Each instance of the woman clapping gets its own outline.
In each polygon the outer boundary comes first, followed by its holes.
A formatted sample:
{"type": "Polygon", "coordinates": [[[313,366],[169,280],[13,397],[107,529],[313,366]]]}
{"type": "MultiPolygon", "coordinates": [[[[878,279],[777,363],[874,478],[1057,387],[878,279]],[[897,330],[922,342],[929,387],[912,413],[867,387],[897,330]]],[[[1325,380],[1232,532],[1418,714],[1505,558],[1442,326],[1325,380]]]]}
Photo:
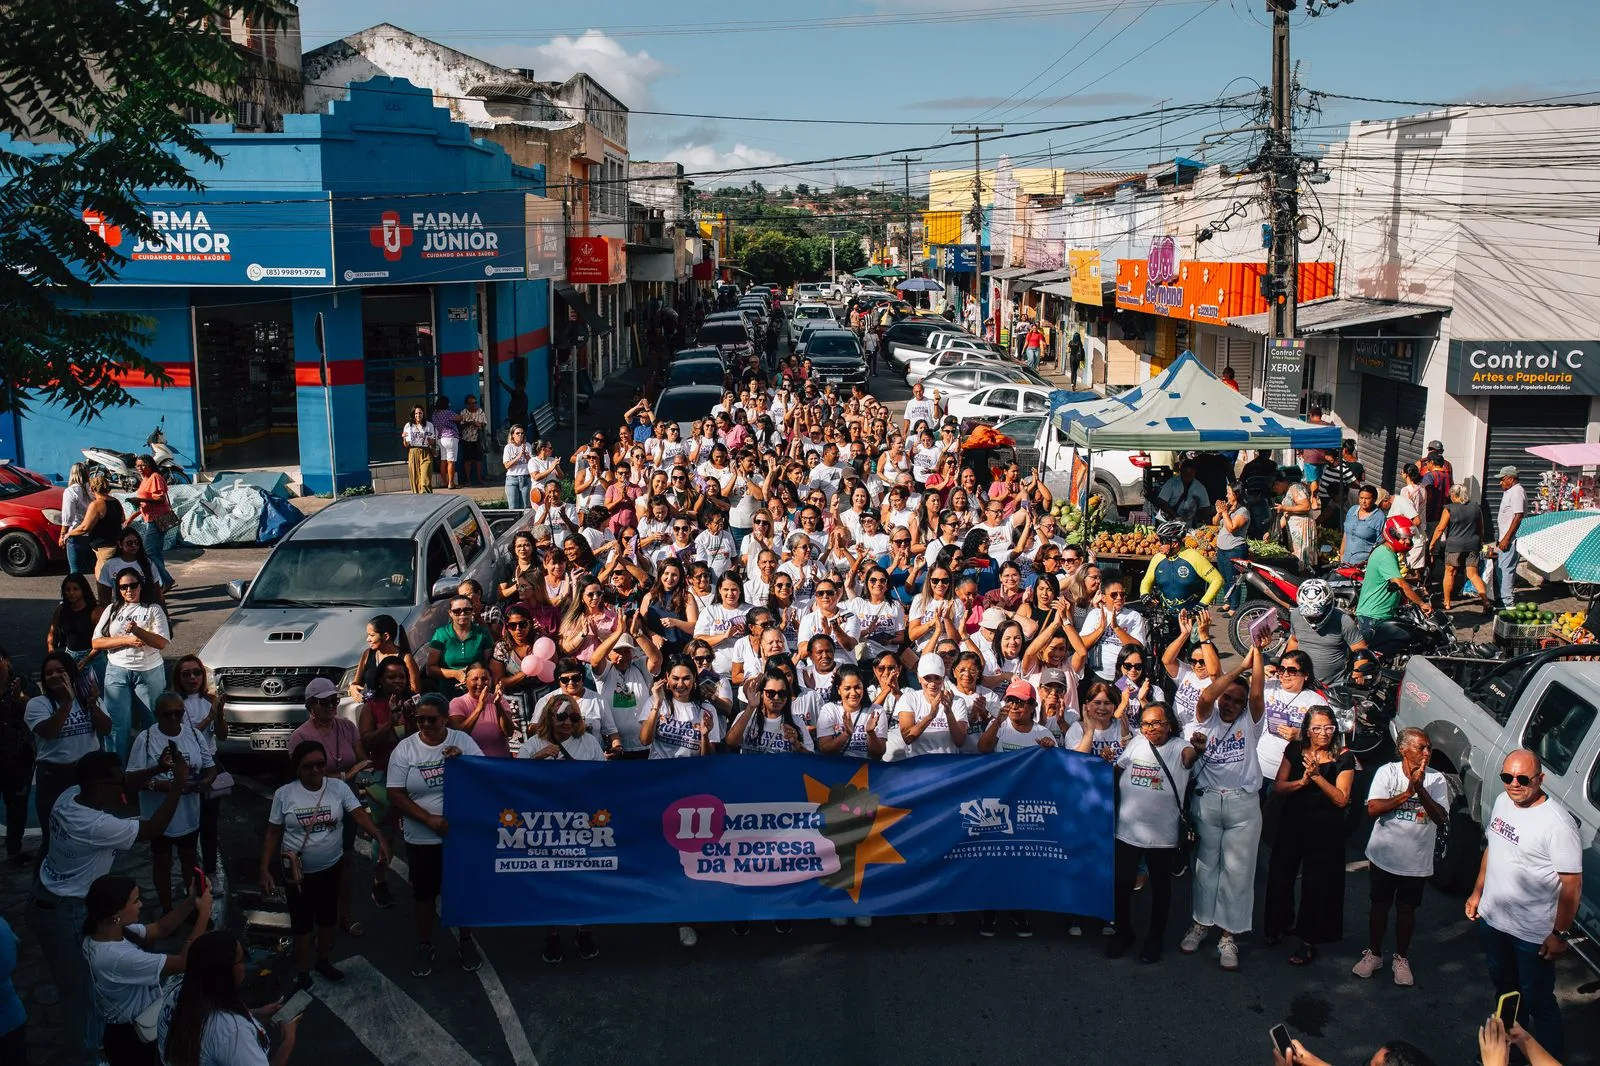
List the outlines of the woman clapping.
{"type": "Polygon", "coordinates": [[[1336,942],[1341,938],[1345,871],[1344,848],[1344,818],[1355,776],[1355,759],[1343,746],[1332,710],[1318,705],[1307,712],[1303,724],[1305,739],[1290,742],[1278,770],[1273,788],[1284,800],[1269,863],[1263,924],[1264,944],[1273,945],[1292,928],[1301,942],[1289,962],[1303,966],[1315,957],[1316,944],[1336,942]],[[1294,905],[1294,885],[1298,876],[1301,885],[1298,914],[1294,905]]]}

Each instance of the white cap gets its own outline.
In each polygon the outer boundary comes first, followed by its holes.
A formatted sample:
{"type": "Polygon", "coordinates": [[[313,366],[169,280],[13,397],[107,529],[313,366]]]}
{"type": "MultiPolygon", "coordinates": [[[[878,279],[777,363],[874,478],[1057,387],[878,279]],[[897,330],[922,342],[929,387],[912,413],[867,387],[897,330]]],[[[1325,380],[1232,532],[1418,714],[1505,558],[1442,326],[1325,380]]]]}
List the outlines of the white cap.
{"type": "Polygon", "coordinates": [[[946,674],[944,661],[938,654],[928,653],[921,656],[918,662],[917,675],[919,679],[934,676],[944,678],[946,674]]]}

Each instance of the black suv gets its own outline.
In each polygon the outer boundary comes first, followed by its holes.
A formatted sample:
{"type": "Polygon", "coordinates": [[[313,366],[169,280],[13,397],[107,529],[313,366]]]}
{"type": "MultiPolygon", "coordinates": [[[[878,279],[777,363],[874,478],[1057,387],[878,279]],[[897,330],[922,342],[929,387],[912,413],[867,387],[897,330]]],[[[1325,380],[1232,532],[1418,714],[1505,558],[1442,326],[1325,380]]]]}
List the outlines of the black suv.
{"type": "Polygon", "coordinates": [[[814,374],[820,384],[837,384],[842,394],[847,394],[851,385],[867,385],[868,373],[863,351],[859,341],[852,332],[844,330],[826,330],[813,333],[808,342],[804,358],[811,362],[814,374]]]}

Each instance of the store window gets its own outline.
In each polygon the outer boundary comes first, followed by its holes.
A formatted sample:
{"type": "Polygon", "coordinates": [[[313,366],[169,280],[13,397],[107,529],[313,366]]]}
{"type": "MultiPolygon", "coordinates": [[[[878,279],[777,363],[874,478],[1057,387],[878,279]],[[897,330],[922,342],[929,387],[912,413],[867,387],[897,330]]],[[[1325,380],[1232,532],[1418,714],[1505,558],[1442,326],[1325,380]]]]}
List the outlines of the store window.
{"type": "Polygon", "coordinates": [[[398,462],[404,457],[399,431],[415,405],[422,405],[431,415],[433,398],[438,394],[438,371],[434,335],[432,297],[428,288],[398,288],[366,290],[363,294],[363,336],[367,398],[367,420],[369,463],[398,462]]]}
{"type": "Polygon", "coordinates": [[[262,301],[259,295],[220,291],[197,296],[194,309],[197,397],[200,414],[202,468],[211,471],[297,465],[299,450],[292,313],[289,301],[262,301]]]}

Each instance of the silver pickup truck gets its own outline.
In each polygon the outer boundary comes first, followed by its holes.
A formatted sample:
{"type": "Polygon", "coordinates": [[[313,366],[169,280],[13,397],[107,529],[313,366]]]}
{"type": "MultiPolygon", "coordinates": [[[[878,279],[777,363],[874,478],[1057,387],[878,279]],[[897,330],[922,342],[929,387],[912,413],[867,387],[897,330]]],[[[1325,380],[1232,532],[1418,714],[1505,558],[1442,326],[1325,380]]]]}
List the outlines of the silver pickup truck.
{"type": "Polygon", "coordinates": [[[468,496],[390,494],[339,500],[298,525],[274,548],[254,580],[230,582],[229,594],[241,602],[200,652],[224,698],[229,738],[220,745],[224,751],[282,752],[293,729],[305,720],[304,689],[317,676],[333,681],[344,697],[339,713],[354,719],[360,708],[347,694],[366,641],[366,625],[374,615],[391,614],[406,631],[413,649],[419,649],[448,618],[448,603],[462,579],[475,578],[489,593],[510,567],[509,540],[527,520],[527,512],[484,512],[468,496]]]}
{"type": "Polygon", "coordinates": [[[1543,762],[1546,791],[1576,817],[1583,846],[1583,884],[1572,949],[1597,974],[1600,969],[1600,744],[1600,645],[1576,645],[1539,651],[1507,661],[1431,658],[1411,658],[1402,679],[1394,730],[1415,726],[1428,734],[1433,747],[1433,767],[1445,774],[1451,787],[1450,823],[1444,859],[1435,866],[1439,887],[1464,892],[1470,890],[1478,868],[1485,823],[1504,788],[1498,777],[1505,755],[1521,747],[1534,751],[1543,762]]]}

